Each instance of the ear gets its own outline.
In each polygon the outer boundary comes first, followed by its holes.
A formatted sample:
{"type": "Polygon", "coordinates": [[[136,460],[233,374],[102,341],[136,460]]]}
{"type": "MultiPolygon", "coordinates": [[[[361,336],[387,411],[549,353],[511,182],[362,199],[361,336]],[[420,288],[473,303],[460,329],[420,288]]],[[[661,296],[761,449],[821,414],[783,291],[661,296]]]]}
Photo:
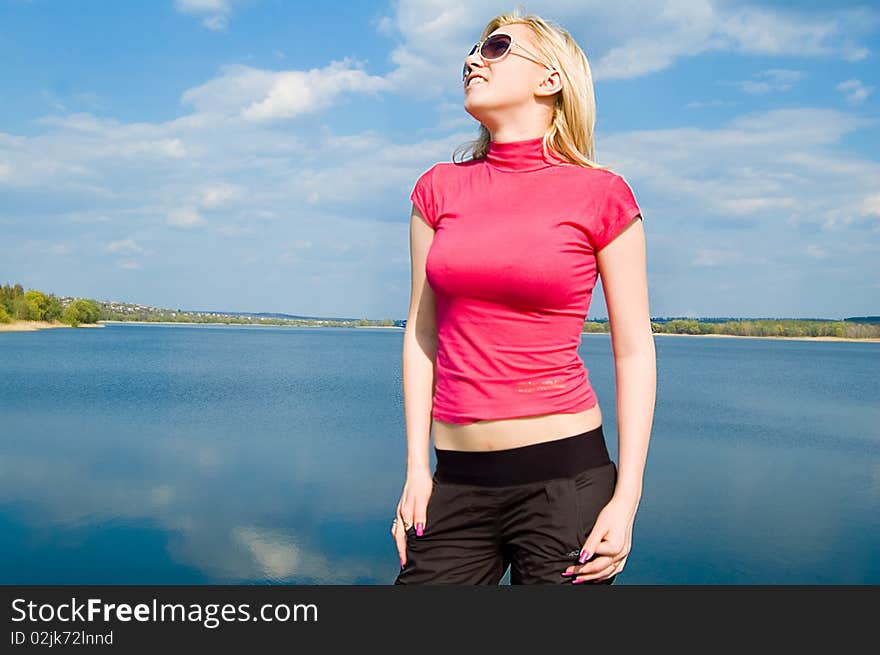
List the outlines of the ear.
{"type": "Polygon", "coordinates": [[[549,71],[546,77],[541,82],[538,88],[538,94],[541,95],[551,96],[561,91],[563,87],[561,76],[558,71],[554,70],[555,71],[549,71]]]}

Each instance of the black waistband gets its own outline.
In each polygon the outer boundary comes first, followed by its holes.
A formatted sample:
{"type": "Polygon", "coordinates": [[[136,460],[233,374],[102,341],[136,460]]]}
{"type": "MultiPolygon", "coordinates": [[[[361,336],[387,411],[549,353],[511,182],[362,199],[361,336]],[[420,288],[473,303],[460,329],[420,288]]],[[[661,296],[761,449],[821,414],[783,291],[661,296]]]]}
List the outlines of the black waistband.
{"type": "Polygon", "coordinates": [[[607,449],[603,430],[601,425],[591,430],[574,436],[514,448],[491,451],[469,451],[438,449],[434,448],[437,461],[435,475],[437,481],[488,486],[502,486],[528,483],[563,477],[571,477],[587,469],[611,463],[607,449]]]}

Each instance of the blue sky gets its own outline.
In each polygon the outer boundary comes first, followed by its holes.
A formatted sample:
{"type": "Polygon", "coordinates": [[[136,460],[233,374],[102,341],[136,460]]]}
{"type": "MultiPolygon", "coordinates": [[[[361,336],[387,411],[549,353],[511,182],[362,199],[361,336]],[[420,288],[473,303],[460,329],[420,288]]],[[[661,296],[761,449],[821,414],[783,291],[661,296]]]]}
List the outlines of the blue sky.
{"type": "MultiPolygon", "coordinates": [[[[409,193],[417,176],[436,161],[450,161],[455,146],[476,136],[477,122],[463,110],[459,77],[463,55],[490,18],[516,3],[431,1],[311,3],[274,0],[173,0],[131,1],[0,0],[0,281],[65,295],[201,310],[264,311],[325,316],[406,318],[409,296],[409,193]]],[[[520,7],[562,24],[578,40],[592,64],[597,103],[597,159],[627,177],[643,210],[652,315],[839,317],[880,313],[880,202],[878,44],[880,6],[867,2],[575,1],[519,2],[520,7]]],[[[596,290],[589,316],[607,317],[602,292],[596,290]]]]}

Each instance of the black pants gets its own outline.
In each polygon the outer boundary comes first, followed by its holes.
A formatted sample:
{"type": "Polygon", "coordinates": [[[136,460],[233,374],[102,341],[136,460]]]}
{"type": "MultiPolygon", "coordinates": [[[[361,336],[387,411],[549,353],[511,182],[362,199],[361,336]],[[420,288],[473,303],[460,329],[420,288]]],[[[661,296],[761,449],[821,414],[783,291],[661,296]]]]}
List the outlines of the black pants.
{"type": "MultiPolygon", "coordinates": [[[[603,431],[601,426],[582,434],[537,444],[495,451],[462,451],[435,449],[437,464],[433,477],[433,488],[426,510],[426,524],[422,536],[417,536],[413,525],[406,532],[407,560],[393,584],[422,584],[497,585],[510,566],[510,584],[570,584],[573,577],[561,575],[568,566],[578,563],[578,555],[601,510],[613,495],[617,477],[617,467],[608,454],[603,431]]],[[[586,581],[580,585],[613,584],[616,574],[600,581],[586,581]]]]}

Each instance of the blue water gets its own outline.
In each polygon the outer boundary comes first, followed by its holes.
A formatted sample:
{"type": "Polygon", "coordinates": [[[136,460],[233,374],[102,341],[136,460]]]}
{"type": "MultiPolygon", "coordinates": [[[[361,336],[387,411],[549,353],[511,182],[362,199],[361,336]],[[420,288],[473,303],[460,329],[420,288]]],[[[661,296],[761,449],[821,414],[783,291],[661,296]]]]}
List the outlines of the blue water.
{"type": "MultiPolygon", "coordinates": [[[[0,584],[191,584],[195,583],[390,584],[400,568],[389,525],[404,482],[405,437],[401,391],[401,330],[227,326],[109,325],[105,327],[0,334],[0,584]]],[[[658,394],[651,444],[629,560],[614,584],[880,584],[880,344],[657,336],[658,394]]],[[[608,335],[587,334],[580,349],[602,406],[609,449],[617,461],[613,358],[608,335]]]]}

